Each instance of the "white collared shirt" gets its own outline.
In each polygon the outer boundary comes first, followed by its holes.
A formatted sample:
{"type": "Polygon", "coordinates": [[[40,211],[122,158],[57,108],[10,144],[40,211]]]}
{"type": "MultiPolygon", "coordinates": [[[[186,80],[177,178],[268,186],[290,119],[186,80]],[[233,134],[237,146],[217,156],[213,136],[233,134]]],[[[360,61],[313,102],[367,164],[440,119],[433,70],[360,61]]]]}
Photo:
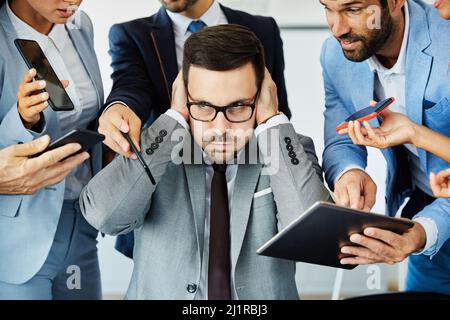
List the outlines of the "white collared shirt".
{"type": "Polygon", "coordinates": [[[167,13],[172,22],[174,31],[175,41],[176,53],[178,68],[181,69],[183,57],[183,53],[185,41],[186,41],[192,33],[187,29],[192,21],[200,20],[204,22],[207,26],[214,26],[224,24],[228,24],[228,21],[221,8],[218,1],[214,1],[210,7],[202,16],[197,19],[192,19],[177,13],[166,10],[167,13]]]}
{"type": "MultiPolygon", "coordinates": [[[[48,36],[39,32],[23,21],[12,12],[7,1],[6,4],[7,13],[19,38],[23,39],[36,41],[39,45],[48,59],[52,67],[60,80],[69,80],[69,85],[66,90],[76,109],[70,111],[57,112],[62,135],[63,135],[76,128],[87,128],[88,124],[97,117],[98,109],[98,105],[97,94],[93,83],[89,76],[79,55],[64,25],[60,24],[55,24],[48,36]]],[[[78,198],[82,189],[87,183],[92,175],[89,161],[86,161],[75,169],[66,177],[65,200],[73,200],[78,198]]],[[[50,137],[54,140],[60,137],[50,137]]]]}

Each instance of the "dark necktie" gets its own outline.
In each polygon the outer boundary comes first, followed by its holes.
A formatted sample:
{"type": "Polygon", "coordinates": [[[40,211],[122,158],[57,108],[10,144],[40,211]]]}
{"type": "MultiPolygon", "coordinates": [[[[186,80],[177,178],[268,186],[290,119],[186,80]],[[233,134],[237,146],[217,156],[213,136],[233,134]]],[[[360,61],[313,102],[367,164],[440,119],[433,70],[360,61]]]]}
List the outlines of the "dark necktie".
{"type": "Polygon", "coordinates": [[[188,29],[191,33],[194,33],[206,27],[207,25],[201,20],[196,20],[198,21],[193,21],[189,24],[188,29]]]}
{"type": "Polygon", "coordinates": [[[227,183],[225,174],[226,170],[226,165],[213,164],[214,173],[211,185],[210,227],[209,255],[208,276],[208,300],[231,300],[230,275],[230,218],[228,204],[228,196],[227,183]]]}

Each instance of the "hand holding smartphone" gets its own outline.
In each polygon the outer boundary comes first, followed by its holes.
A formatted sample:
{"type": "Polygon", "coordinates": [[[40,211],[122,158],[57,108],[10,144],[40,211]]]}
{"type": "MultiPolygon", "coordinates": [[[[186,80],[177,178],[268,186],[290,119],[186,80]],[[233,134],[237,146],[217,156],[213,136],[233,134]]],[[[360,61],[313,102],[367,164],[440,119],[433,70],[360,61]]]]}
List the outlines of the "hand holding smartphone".
{"type": "Polygon", "coordinates": [[[88,150],[97,144],[102,142],[106,138],[102,135],[96,132],[84,129],[75,129],[53,142],[43,151],[39,153],[32,156],[33,158],[38,157],[44,153],[55,149],[70,143],[77,143],[81,145],[81,149],[77,152],[71,155],[72,156],[83,152],[88,150]]]}
{"type": "Polygon", "coordinates": [[[30,40],[16,39],[14,42],[29,69],[35,69],[36,73],[35,80],[40,81],[45,81],[46,85],[45,89],[39,90],[37,91],[43,94],[47,93],[48,95],[47,101],[49,106],[55,111],[69,111],[74,109],[74,106],[64,87],[59,79],[39,45],[36,41],[30,40]]]}

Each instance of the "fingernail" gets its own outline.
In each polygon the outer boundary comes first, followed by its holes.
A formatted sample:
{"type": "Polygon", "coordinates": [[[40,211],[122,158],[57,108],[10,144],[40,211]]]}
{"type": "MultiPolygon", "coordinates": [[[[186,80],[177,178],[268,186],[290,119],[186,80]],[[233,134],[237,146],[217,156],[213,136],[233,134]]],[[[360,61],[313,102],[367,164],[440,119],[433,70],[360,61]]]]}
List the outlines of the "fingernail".
{"type": "Polygon", "coordinates": [[[76,150],[74,151],[78,151],[82,149],[82,146],[78,144],[77,144],[74,149],[76,150]]]}
{"type": "Polygon", "coordinates": [[[42,104],[46,107],[48,106],[48,102],[46,101],[42,104]]]}
{"type": "Polygon", "coordinates": [[[41,95],[43,99],[48,99],[48,93],[46,92],[41,95]]]}
{"type": "Polygon", "coordinates": [[[364,234],[365,234],[369,236],[373,236],[374,234],[374,230],[370,228],[364,230],[364,234]]]}
{"type": "Polygon", "coordinates": [[[35,69],[30,69],[29,72],[30,76],[31,75],[33,74],[35,69]]]}
{"type": "Polygon", "coordinates": [[[133,160],[137,160],[137,156],[134,154],[133,153],[131,157],[133,160]]]}
{"type": "Polygon", "coordinates": [[[124,125],[121,125],[120,129],[121,131],[126,133],[127,131],[128,133],[129,128],[128,130],[128,126],[123,124],[124,125]]]}
{"type": "Polygon", "coordinates": [[[347,254],[351,253],[350,252],[348,248],[347,247],[343,247],[342,249],[341,247],[341,252],[347,254]]]}
{"type": "Polygon", "coordinates": [[[350,241],[353,242],[357,242],[361,239],[360,235],[356,234],[354,234],[350,237],[350,241]]]}
{"type": "Polygon", "coordinates": [[[46,82],[44,81],[39,81],[39,87],[44,88],[46,84],[46,82]]]}
{"type": "Polygon", "coordinates": [[[341,259],[340,262],[340,263],[344,265],[347,264],[345,259],[341,259]]]}
{"type": "Polygon", "coordinates": [[[48,144],[50,139],[49,135],[44,135],[40,140],[39,142],[43,145],[44,145],[48,144]]]}

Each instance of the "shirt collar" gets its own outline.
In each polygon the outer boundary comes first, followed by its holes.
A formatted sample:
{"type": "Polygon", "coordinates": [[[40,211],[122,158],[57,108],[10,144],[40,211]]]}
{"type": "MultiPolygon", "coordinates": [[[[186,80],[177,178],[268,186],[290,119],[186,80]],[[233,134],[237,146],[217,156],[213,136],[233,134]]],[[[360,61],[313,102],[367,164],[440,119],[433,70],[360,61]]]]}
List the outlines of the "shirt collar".
{"type": "Polygon", "coordinates": [[[177,13],[172,12],[166,9],[166,11],[171,20],[172,21],[175,33],[180,33],[184,35],[188,33],[188,28],[191,22],[195,20],[201,20],[208,26],[213,26],[218,24],[220,20],[221,12],[220,5],[218,1],[213,1],[212,5],[208,9],[200,18],[196,19],[192,19],[177,13]]]}
{"type": "Polygon", "coordinates": [[[38,42],[42,49],[45,50],[51,40],[52,41],[60,53],[65,46],[67,39],[67,32],[63,24],[55,24],[52,29],[48,36],[41,33],[36,30],[29,25],[14,14],[9,5],[9,1],[6,1],[6,8],[8,15],[19,38],[21,38],[38,42]]]}
{"type": "Polygon", "coordinates": [[[375,71],[380,74],[404,74],[406,66],[406,53],[409,34],[409,24],[410,26],[409,19],[410,21],[408,3],[409,2],[405,1],[404,9],[405,15],[405,28],[402,43],[401,49],[396,63],[392,68],[388,69],[380,63],[375,55],[368,59],[369,66],[372,72],[375,71]]]}

